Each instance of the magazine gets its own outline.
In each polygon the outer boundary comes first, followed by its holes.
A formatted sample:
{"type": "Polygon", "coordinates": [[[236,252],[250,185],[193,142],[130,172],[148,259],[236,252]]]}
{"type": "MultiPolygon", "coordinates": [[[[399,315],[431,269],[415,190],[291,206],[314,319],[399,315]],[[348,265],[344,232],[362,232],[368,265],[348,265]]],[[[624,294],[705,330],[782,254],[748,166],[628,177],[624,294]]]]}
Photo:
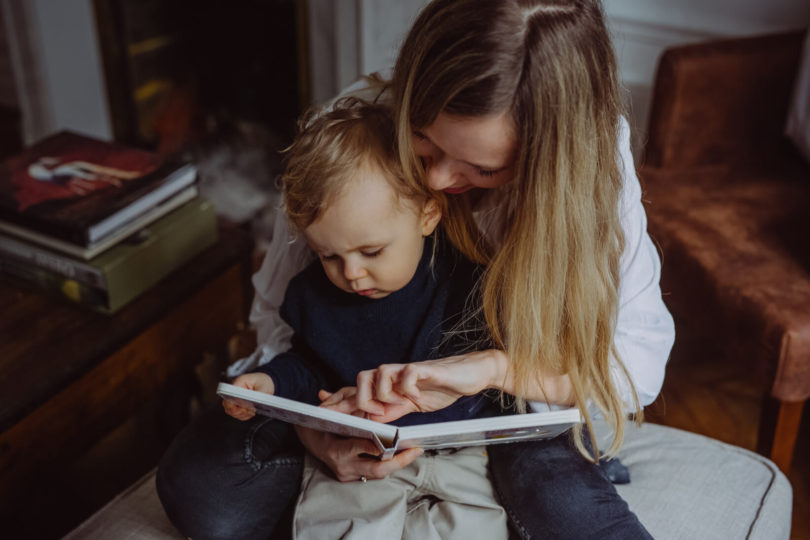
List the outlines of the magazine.
{"type": "Polygon", "coordinates": [[[267,416],[306,427],[349,437],[367,438],[373,441],[379,449],[383,460],[392,458],[398,451],[414,447],[429,449],[485,445],[556,437],[582,421],[581,412],[575,408],[527,414],[517,414],[399,427],[260,392],[250,390],[221,382],[217,389],[218,395],[267,416]]]}

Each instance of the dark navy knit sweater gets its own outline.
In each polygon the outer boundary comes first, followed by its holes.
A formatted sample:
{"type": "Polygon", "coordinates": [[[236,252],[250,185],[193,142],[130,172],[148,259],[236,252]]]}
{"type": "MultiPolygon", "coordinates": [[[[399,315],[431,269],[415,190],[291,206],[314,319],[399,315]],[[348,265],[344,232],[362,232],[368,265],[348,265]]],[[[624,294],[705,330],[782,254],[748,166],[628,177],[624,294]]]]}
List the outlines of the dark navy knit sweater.
{"type": "MultiPolygon", "coordinates": [[[[427,239],[419,265],[412,280],[403,288],[380,299],[372,299],[340,290],[328,280],[319,261],[314,262],[292,279],[280,313],[294,331],[291,350],[278,355],[269,363],[258,369],[273,377],[277,396],[318,404],[318,389],[334,391],[344,386],[355,386],[357,373],[388,363],[407,363],[449,356],[488,347],[483,321],[464,318],[465,305],[480,273],[480,268],[467,260],[443,241],[431,265],[433,240],[427,239]]],[[[465,419],[492,414],[495,406],[492,400],[480,394],[461,398],[449,407],[435,412],[410,414],[392,423],[404,425],[465,419]]]]}

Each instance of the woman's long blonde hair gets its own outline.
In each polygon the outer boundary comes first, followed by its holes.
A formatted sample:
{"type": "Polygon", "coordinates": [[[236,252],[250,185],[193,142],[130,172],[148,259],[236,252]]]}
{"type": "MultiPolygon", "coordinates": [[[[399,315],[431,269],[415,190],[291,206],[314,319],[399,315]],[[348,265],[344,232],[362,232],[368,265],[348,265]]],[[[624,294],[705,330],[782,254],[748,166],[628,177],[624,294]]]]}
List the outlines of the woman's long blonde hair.
{"type": "MultiPolygon", "coordinates": [[[[516,175],[510,188],[513,209],[503,243],[492,247],[484,240],[486,231],[477,231],[471,212],[470,193],[447,197],[444,224],[452,241],[471,259],[488,264],[483,284],[483,310],[495,344],[507,353],[516,383],[518,404],[523,410],[528,384],[542,373],[567,374],[587,425],[592,426],[587,404],[598,405],[616,434],[608,453],[615,453],[621,444],[626,411],[611,368],[615,360],[623,377],[630,378],[613,345],[618,309],[620,257],[624,246],[619,210],[622,176],[618,159],[618,128],[623,109],[618,85],[616,61],[598,0],[435,0],[423,9],[402,46],[391,81],[397,126],[398,147],[408,180],[417,183],[425,176],[411,142],[412,129],[430,125],[440,113],[471,117],[511,112],[518,140],[516,175]]],[[[574,440],[582,454],[588,456],[579,427],[574,440]]],[[[638,421],[642,414],[634,393],[638,421]]],[[[591,443],[599,454],[592,428],[591,443]]]]}

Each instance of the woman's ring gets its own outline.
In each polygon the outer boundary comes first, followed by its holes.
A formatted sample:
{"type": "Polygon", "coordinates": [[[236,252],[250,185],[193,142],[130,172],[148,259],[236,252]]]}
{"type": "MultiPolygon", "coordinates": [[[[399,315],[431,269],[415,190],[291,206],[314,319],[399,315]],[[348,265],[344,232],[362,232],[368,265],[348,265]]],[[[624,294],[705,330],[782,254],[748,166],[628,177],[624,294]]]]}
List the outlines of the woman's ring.
{"type": "Polygon", "coordinates": [[[367,479],[366,476],[362,476],[361,475],[360,480],[362,483],[367,483],[367,479]]]}

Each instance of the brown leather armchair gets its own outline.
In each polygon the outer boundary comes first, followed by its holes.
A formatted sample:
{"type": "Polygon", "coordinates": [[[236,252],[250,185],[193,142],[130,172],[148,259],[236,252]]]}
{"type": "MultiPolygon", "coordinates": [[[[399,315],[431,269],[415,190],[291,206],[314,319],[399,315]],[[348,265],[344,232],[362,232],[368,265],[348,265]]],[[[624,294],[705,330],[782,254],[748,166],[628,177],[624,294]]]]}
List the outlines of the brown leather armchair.
{"type": "Polygon", "coordinates": [[[758,451],[771,457],[785,473],[789,469],[804,404],[810,394],[810,166],[782,134],[799,61],[803,32],[760,37],[732,39],[670,48],[661,56],[656,77],[644,164],[640,172],[645,191],[650,233],[663,250],[662,289],[676,320],[687,321],[691,332],[697,328],[739,361],[742,369],[755,369],[766,394],[760,424],[758,451]]]}

